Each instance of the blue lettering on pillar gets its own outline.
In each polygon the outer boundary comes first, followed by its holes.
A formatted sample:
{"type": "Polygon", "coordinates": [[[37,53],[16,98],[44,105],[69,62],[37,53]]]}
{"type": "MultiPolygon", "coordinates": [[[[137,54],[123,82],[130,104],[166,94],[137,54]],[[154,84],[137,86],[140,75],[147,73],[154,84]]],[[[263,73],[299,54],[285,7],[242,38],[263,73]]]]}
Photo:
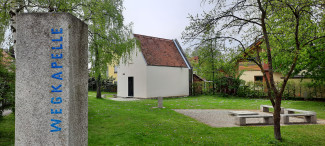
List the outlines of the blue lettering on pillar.
{"type": "Polygon", "coordinates": [[[52,47],[53,51],[55,49],[63,49],[63,45],[61,43],[59,47],[52,47]]]}
{"type": "Polygon", "coordinates": [[[60,80],[62,80],[61,76],[62,72],[59,72],[54,74],[53,73],[52,78],[60,80]]]}
{"type": "Polygon", "coordinates": [[[59,32],[58,29],[53,30],[55,29],[51,29],[51,33],[54,34],[62,34],[63,33],[63,29],[61,27],[59,32]]]}
{"type": "Polygon", "coordinates": [[[62,114],[62,109],[59,110],[55,109],[56,110],[52,109],[51,110],[51,114],[62,114]]]}
{"type": "Polygon", "coordinates": [[[62,90],[58,90],[62,85],[60,83],[60,85],[56,87],[52,85],[52,88],[55,89],[50,91],[54,92],[62,92],[62,90]]]}
{"type": "Polygon", "coordinates": [[[59,42],[63,41],[63,37],[62,36],[58,39],[52,39],[53,42],[59,41],[59,42]]]}
{"type": "Polygon", "coordinates": [[[51,103],[54,104],[58,104],[62,103],[62,98],[60,97],[55,97],[57,98],[53,97],[51,99],[51,103]]]}
{"type": "Polygon", "coordinates": [[[58,62],[52,62],[51,64],[51,68],[62,68],[64,66],[60,66],[56,63],[58,62]]]}
{"type": "Polygon", "coordinates": [[[51,132],[56,132],[61,131],[61,128],[57,126],[56,125],[61,123],[62,121],[61,120],[51,119],[52,122],[55,122],[51,124],[51,127],[56,128],[51,130],[49,131],[51,132]]]}
{"type": "MultiPolygon", "coordinates": [[[[63,77],[63,74],[62,69],[61,71],[57,71],[57,69],[61,69],[63,68],[63,65],[59,65],[57,61],[58,60],[53,60],[55,61],[51,61],[51,68],[54,70],[56,70],[54,74],[51,75],[51,78],[59,80],[63,80],[62,75],[63,77]]],[[[62,121],[58,119],[51,119],[50,130],[50,132],[60,132],[62,126],[59,126],[62,121]]],[[[59,37],[59,39],[52,39],[52,42],[59,42],[50,48],[53,51],[58,51],[64,48],[62,43],[63,39],[62,35],[60,36],[56,36],[55,38],[59,37]]],[[[53,97],[52,95],[51,102],[51,103],[53,107],[55,103],[56,105],[57,106],[61,106],[60,105],[63,101],[64,100],[60,97],[53,97]]],[[[53,54],[51,54],[51,59],[62,59],[63,58],[63,54],[59,52],[53,52],[53,54]]],[[[55,108],[51,107],[50,113],[53,114],[62,114],[63,112],[62,108],[55,108]]],[[[52,86],[51,92],[62,92],[62,84],[60,84],[57,86],[52,85],[51,88],[52,86]]],[[[51,32],[51,34],[63,34],[63,30],[61,27],[58,31],[58,29],[53,29],[52,27],[51,32]]]]}
{"type": "Polygon", "coordinates": [[[60,55],[56,54],[51,54],[51,58],[54,59],[62,59],[63,57],[62,52],[60,55]]]}

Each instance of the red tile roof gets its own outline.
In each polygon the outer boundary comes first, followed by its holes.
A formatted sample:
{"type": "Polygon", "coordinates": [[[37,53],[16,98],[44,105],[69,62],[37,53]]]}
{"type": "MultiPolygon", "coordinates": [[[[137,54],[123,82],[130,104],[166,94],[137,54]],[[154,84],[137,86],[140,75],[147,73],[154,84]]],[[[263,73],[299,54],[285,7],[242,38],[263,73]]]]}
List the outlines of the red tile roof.
{"type": "Polygon", "coordinates": [[[147,63],[147,65],[160,66],[182,67],[187,67],[185,62],[175,45],[174,41],[172,40],[154,37],[141,35],[137,34],[134,34],[135,38],[139,40],[142,53],[147,63]]]}

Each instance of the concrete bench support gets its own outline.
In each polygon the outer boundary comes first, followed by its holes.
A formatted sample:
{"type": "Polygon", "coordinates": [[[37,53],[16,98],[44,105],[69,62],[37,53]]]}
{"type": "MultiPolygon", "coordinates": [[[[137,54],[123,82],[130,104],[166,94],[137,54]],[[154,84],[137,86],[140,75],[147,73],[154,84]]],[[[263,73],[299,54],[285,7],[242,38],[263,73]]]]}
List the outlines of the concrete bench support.
{"type": "Polygon", "coordinates": [[[241,126],[245,126],[246,124],[246,119],[249,118],[263,118],[263,123],[268,124],[273,124],[273,116],[271,115],[248,115],[246,116],[236,116],[235,119],[235,124],[241,126]]]}
{"type": "MultiPolygon", "coordinates": [[[[260,108],[261,111],[264,112],[269,112],[269,108],[273,108],[273,106],[265,105],[261,105],[260,108]]],[[[281,110],[280,114],[284,114],[284,108],[282,107],[281,106],[281,110]]]]}

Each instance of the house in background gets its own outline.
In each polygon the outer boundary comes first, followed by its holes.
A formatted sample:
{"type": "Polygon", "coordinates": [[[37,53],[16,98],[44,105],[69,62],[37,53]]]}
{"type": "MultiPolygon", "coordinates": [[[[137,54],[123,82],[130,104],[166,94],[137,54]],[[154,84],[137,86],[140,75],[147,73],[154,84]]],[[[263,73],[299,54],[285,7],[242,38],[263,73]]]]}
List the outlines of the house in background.
{"type": "MultiPolygon", "coordinates": [[[[255,82],[259,81],[264,82],[265,80],[261,71],[261,70],[254,62],[248,61],[244,59],[239,59],[237,60],[238,72],[242,72],[241,71],[244,73],[240,76],[240,79],[245,81],[248,82],[255,82]]],[[[260,46],[263,42],[262,39],[259,39],[259,40],[252,44],[249,49],[252,52],[258,50],[260,53],[262,50],[260,46]]],[[[281,73],[276,72],[275,71],[273,75],[275,83],[276,82],[280,82],[283,81],[281,73]]],[[[269,69],[267,64],[265,63],[263,63],[263,68],[266,72],[267,77],[269,78],[269,69]]]]}
{"type": "MultiPolygon", "coordinates": [[[[323,92],[325,91],[325,87],[321,85],[314,85],[312,84],[312,80],[313,79],[302,76],[300,72],[299,74],[289,78],[284,94],[291,94],[288,96],[295,97],[324,97],[323,92]]],[[[244,59],[241,58],[237,60],[238,73],[242,71],[243,73],[240,77],[240,79],[244,80],[246,82],[260,82],[265,83],[265,78],[264,78],[260,68],[253,62],[248,61],[244,59]]],[[[260,39],[255,42],[249,47],[249,52],[247,53],[251,53],[257,49],[260,53],[262,50],[260,46],[263,43],[263,39],[260,39]]],[[[284,81],[284,78],[282,74],[278,72],[274,72],[273,75],[274,80],[276,84],[280,83],[284,81]]],[[[269,70],[268,65],[267,63],[263,63],[263,69],[266,71],[266,75],[269,80],[269,70]]],[[[265,91],[266,93],[266,87],[264,87],[265,91]]]]}
{"type": "Polygon", "coordinates": [[[113,79],[113,83],[117,83],[117,70],[118,66],[116,64],[112,63],[113,64],[108,64],[107,67],[107,76],[108,78],[112,78],[113,79]]]}
{"type": "Polygon", "coordinates": [[[191,94],[192,78],[192,68],[177,40],[172,40],[136,34],[133,35],[140,42],[140,48],[135,47],[130,57],[132,59],[125,63],[121,62],[118,68],[117,76],[118,84],[117,96],[124,97],[149,98],[160,97],[170,97],[187,96],[191,94]]]}

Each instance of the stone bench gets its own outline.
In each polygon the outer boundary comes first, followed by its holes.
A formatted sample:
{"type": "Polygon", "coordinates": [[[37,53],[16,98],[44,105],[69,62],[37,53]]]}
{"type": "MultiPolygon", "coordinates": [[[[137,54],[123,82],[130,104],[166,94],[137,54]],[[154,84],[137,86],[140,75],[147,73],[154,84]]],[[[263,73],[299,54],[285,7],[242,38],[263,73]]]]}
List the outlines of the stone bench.
{"type": "Polygon", "coordinates": [[[317,114],[315,112],[302,110],[295,109],[291,109],[287,108],[285,109],[284,110],[284,114],[294,114],[295,112],[309,114],[309,113],[313,114],[317,114]]]}
{"type": "Polygon", "coordinates": [[[312,124],[316,124],[317,122],[316,114],[312,112],[308,112],[310,113],[294,114],[281,114],[281,123],[283,124],[287,124],[291,123],[289,121],[289,117],[304,117],[305,121],[306,122],[312,124]]]}
{"type": "Polygon", "coordinates": [[[317,123],[317,119],[316,114],[315,112],[302,110],[294,109],[286,109],[285,108],[283,116],[282,114],[281,117],[281,123],[283,124],[287,124],[291,123],[289,121],[289,117],[304,117],[305,121],[305,122],[313,124],[316,124],[317,123]]]}
{"type": "Polygon", "coordinates": [[[241,116],[236,116],[235,119],[235,124],[241,126],[245,126],[246,124],[246,119],[249,118],[263,118],[264,122],[264,124],[273,124],[273,115],[245,115],[241,116]]]}
{"type": "MultiPolygon", "coordinates": [[[[260,105],[260,110],[263,112],[269,112],[269,108],[273,108],[273,106],[267,105],[260,105]]],[[[284,114],[284,109],[285,108],[281,107],[281,111],[280,114],[284,114]]]]}

